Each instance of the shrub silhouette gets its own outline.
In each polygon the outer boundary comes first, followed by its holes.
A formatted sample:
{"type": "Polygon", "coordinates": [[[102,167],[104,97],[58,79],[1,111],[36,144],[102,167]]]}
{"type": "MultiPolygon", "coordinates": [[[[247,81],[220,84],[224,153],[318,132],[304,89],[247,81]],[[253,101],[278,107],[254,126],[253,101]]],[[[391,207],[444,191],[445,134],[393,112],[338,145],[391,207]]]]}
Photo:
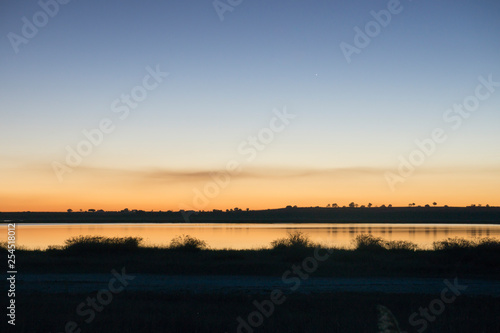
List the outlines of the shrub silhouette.
{"type": "Polygon", "coordinates": [[[449,238],[445,240],[437,241],[433,242],[433,246],[434,250],[442,250],[446,251],[455,250],[463,250],[470,249],[474,247],[474,242],[463,238],[454,237],[456,238],[449,238]]]}
{"type": "Polygon", "coordinates": [[[271,247],[274,249],[301,249],[308,248],[316,246],[309,238],[307,235],[299,231],[294,231],[296,232],[288,233],[288,237],[277,239],[271,242],[271,247]]]}
{"type": "Polygon", "coordinates": [[[192,237],[188,235],[184,235],[175,237],[171,240],[169,248],[175,250],[193,252],[208,249],[208,247],[205,241],[192,237]]]}
{"type": "Polygon", "coordinates": [[[433,246],[434,250],[449,251],[473,250],[482,251],[500,251],[500,240],[493,238],[489,237],[473,240],[469,240],[462,238],[454,237],[456,238],[449,238],[445,240],[433,242],[433,246]]]}
{"type": "Polygon", "coordinates": [[[488,237],[480,239],[476,243],[476,248],[481,251],[500,251],[500,240],[494,238],[488,237]]]}
{"type": "Polygon", "coordinates": [[[137,249],[142,241],[142,237],[115,237],[111,238],[102,236],[77,236],[66,240],[63,250],[71,252],[98,252],[121,251],[129,251],[137,249]]]}
{"type": "Polygon", "coordinates": [[[355,237],[353,241],[356,250],[378,251],[382,250],[401,251],[416,251],[418,248],[417,244],[413,243],[413,242],[401,240],[397,241],[386,241],[380,237],[376,237],[372,235],[368,234],[360,234],[355,237]]]}
{"type": "Polygon", "coordinates": [[[356,250],[385,250],[384,241],[381,237],[376,237],[372,235],[368,234],[360,234],[355,237],[353,241],[356,250]]]}
{"type": "Polygon", "coordinates": [[[399,241],[389,241],[385,243],[385,245],[386,249],[390,250],[399,251],[416,251],[418,247],[415,243],[408,241],[401,240],[399,241]]]}

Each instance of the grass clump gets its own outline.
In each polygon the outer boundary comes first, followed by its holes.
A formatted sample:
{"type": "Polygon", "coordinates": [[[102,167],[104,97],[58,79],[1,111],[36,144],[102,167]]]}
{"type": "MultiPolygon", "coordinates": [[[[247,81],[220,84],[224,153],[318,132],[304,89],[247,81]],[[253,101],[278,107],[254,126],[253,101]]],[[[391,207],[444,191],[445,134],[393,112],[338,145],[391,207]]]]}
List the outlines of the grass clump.
{"type": "Polygon", "coordinates": [[[433,246],[434,250],[440,251],[450,251],[465,250],[474,248],[475,246],[474,242],[463,238],[454,237],[456,238],[449,238],[445,240],[437,241],[433,242],[433,246]]]}
{"type": "Polygon", "coordinates": [[[414,242],[399,240],[401,241],[389,241],[385,243],[385,245],[386,249],[396,251],[416,251],[418,248],[417,244],[413,243],[414,242]]]}
{"type": "Polygon", "coordinates": [[[360,234],[355,237],[353,241],[355,249],[357,250],[366,251],[376,251],[385,250],[386,248],[384,245],[384,240],[380,237],[376,237],[372,235],[368,234],[360,234]]]}
{"type": "Polygon", "coordinates": [[[114,252],[129,251],[138,249],[142,239],[141,237],[118,237],[90,236],[77,236],[66,240],[65,245],[62,249],[69,252],[114,252]]]}
{"type": "Polygon", "coordinates": [[[480,239],[476,242],[476,247],[478,250],[485,251],[500,251],[500,240],[494,238],[488,237],[480,239]]]}
{"type": "Polygon", "coordinates": [[[489,237],[472,240],[468,240],[463,238],[454,237],[456,238],[447,238],[449,239],[434,242],[433,245],[434,250],[439,251],[462,251],[466,250],[489,251],[500,251],[500,240],[493,238],[489,237]]]}
{"type": "Polygon", "coordinates": [[[271,242],[271,247],[276,250],[285,249],[302,249],[314,247],[317,245],[311,241],[307,235],[299,231],[294,232],[288,233],[287,237],[277,239],[271,242]]]}
{"type": "Polygon", "coordinates": [[[384,250],[397,251],[416,251],[418,248],[417,244],[413,243],[413,242],[401,240],[397,241],[386,241],[380,237],[376,237],[372,235],[368,234],[360,234],[355,237],[353,241],[355,250],[368,251],[380,251],[384,250]]]}
{"type": "Polygon", "coordinates": [[[0,242],[0,253],[3,253],[8,251],[8,244],[5,240],[4,242],[0,242]]]}
{"type": "Polygon", "coordinates": [[[183,236],[178,236],[172,239],[169,246],[169,249],[190,252],[194,252],[209,249],[205,241],[192,237],[188,235],[181,235],[183,236]]]}

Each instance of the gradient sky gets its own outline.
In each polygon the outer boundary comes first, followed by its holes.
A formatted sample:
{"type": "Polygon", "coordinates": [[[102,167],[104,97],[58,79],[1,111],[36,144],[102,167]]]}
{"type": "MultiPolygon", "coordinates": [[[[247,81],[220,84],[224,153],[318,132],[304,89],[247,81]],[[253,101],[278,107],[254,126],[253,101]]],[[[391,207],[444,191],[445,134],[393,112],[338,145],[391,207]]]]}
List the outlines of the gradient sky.
{"type": "Polygon", "coordinates": [[[59,11],[15,52],[8,33],[22,36],[23,16],[30,22],[41,8],[37,1],[5,0],[0,7],[0,211],[48,211],[132,208],[154,210],[250,208],[254,209],[282,207],[286,205],[323,206],[333,202],[346,206],[349,202],[402,205],[412,202],[463,205],[474,203],[500,205],[500,86],[455,130],[442,118],[448,108],[474,94],[480,76],[500,82],[500,3],[496,1],[441,1],[425,0],[400,2],[401,11],[348,63],[339,45],[343,42],[354,45],[355,26],[362,28],[374,19],[369,12],[387,9],[389,1],[244,1],[220,19],[211,1],[74,1],[59,6],[59,11]],[[86,138],[81,131],[94,129],[107,117],[115,127],[72,172],[57,178],[52,162],[65,163],[67,145],[74,148],[86,138]],[[407,158],[417,147],[414,141],[429,138],[434,128],[442,128],[447,136],[415,171],[392,189],[386,180],[387,171],[397,175],[400,156],[407,158]],[[111,103],[143,82],[147,69],[158,67],[169,75],[123,120],[112,110],[111,103]],[[284,110],[296,116],[251,160],[237,148],[269,125],[276,110],[284,110]],[[224,171],[229,160],[239,162],[240,172],[229,175],[228,185],[214,189],[212,173],[224,171]]]}

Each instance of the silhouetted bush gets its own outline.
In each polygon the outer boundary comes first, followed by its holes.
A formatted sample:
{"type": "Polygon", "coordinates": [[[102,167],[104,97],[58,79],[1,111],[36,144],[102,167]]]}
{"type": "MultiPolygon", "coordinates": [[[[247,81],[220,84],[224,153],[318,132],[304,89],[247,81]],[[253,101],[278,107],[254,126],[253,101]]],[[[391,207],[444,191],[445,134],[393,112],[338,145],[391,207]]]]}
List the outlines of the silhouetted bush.
{"type": "Polygon", "coordinates": [[[476,248],[481,251],[500,251],[500,240],[494,238],[486,237],[487,238],[483,238],[476,241],[476,248]]]}
{"type": "Polygon", "coordinates": [[[277,239],[271,242],[271,247],[274,249],[288,249],[292,248],[299,249],[308,248],[316,246],[309,238],[307,235],[299,231],[294,231],[296,232],[288,233],[288,237],[277,239]]]}
{"type": "Polygon", "coordinates": [[[378,250],[385,250],[384,241],[381,237],[376,237],[372,235],[368,234],[360,234],[355,237],[353,241],[356,250],[371,250],[369,251],[378,250]]]}
{"type": "Polygon", "coordinates": [[[399,251],[416,251],[418,248],[417,244],[414,243],[409,241],[399,240],[401,241],[387,241],[385,244],[386,249],[390,250],[399,251]]]}
{"type": "Polygon", "coordinates": [[[454,237],[456,238],[449,238],[445,240],[437,241],[433,242],[433,246],[434,250],[441,250],[446,251],[455,250],[453,251],[460,250],[464,250],[473,248],[475,246],[474,242],[463,238],[454,237]]]}
{"type": "Polygon", "coordinates": [[[433,242],[433,246],[434,250],[452,251],[463,250],[490,251],[500,251],[500,240],[493,238],[489,237],[472,240],[468,240],[463,238],[449,238],[445,240],[433,242]]]}
{"type": "Polygon", "coordinates": [[[8,243],[6,242],[0,242],[0,253],[4,253],[7,252],[8,248],[8,243]]]}
{"type": "Polygon", "coordinates": [[[63,250],[71,252],[98,252],[121,251],[128,251],[137,249],[142,241],[142,238],[138,237],[122,237],[124,238],[115,237],[111,238],[102,236],[77,236],[66,240],[63,250]]]}
{"type": "Polygon", "coordinates": [[[175,250],[192,252],[197,251],[208,249],[208,247],[205,241],[192,237],[188,235],[183,235],[175,237],[171,240],[169,248],[175,250]]]}

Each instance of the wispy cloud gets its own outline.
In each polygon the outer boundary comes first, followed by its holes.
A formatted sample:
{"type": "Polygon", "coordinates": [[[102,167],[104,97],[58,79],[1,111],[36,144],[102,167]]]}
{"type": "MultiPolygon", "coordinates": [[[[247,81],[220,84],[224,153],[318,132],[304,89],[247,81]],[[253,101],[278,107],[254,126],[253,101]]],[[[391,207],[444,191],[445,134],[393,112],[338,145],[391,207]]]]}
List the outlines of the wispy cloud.
{"type": "MultiPolygon", "coordinates": [[[[242,179],[246,178],[255,179],[288,179],[320,176],[345,177],[359,175],[378,175],[384,170],[381,168],[364,168],[360,167],[346,168],[331,168],[325,169],[274,167],[252,167],[238,173],[233,177],[242,179]]],[[[213,174],[227,172],[223,169],[219,170],[215,169],[207,170],[182,170],[157,168],[153,169],[142,169],[133,170],[105,168],[84,167],[80,170],[86,174],[95,176],[114,175],[120,177],[128,177],[137,179],[152,180],[163,182],[179,182],[202,181],[211,178],[213,174]]]]}

